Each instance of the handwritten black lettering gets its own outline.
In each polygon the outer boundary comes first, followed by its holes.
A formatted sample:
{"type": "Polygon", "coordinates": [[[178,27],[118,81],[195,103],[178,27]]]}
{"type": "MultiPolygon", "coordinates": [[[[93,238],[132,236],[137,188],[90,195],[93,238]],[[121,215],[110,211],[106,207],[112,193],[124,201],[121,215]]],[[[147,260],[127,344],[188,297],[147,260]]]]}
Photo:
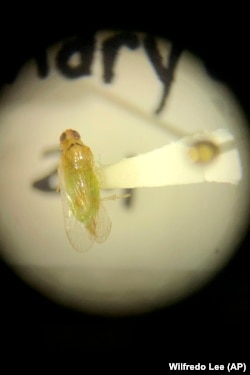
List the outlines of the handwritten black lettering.
{"type": "Polygon", "coordinates": [[[42,178],[33,182],[32,185],[33,188],[47,193],[55,193],[56,191],[56,187],[51,184],[51,180],[57,175],[57,168],[54,168],[49,174],[42,178]]]}
{"type": "Polygon", "coordinates": [[[133,33],[129,32],[121,32],[105,40],[102,47],[103,53],[103,61],[104,73],[103,78],[105,83],[111,83],[114,77],[114,67],[118,54],[120,48],[124,46],[128,47],[129,49],[133,50],[139,47],[139,43],[137,35],[133,33]]]}
{"type": "Polygon", "coordinates": [[[163,66],[162,58],[157,48],[157,44],[155,38],[147,34],[144,39],[144,47],[147,55],[154,68],[157,75],[160,80],[163,84],[163,92],[161,100],[159,105],[155,112],[157,115],[161,112],[164,107],[168,95],[174,78],[174,72],[179,58],[182,51],[182,49],[172,46],[169,56],[167,66],[163,66]]]}
{"type": "Polygon", "coordinates": [[[71,79],[75,79],[80,77],[87,76],[91,75],[91,67],[94,54],[95,46],[95,40],[93,34],[92,36],[88,36],[88,38],[84,37],[77,37],[74,39],[65,43],[61,48],[58,53],[56,59],[56,63],[57,67],[61,74],[67,78],[71,79]],[[70,58],[77,53],[78,53],[80,57],[80,63],[75,66],[71,66],[69,63],[70,58]]]}
{"type": "MultiPolygon", "coordinates": [[[[91,75],[91,71],[96,43],[95,37],[92,33],[91,35],[78,36],[63,43],[56,57],[56,66],[59,72],[65,77],[69,79],[75,79],[91,75]],[[78,64],[74,65],[70,63],[70,59],[74,54],[79,54],[79,60],[78,64]]],[[[163,63],[161,54],[157,46],[157,39],[150,35],[145,35],[143,42],[145,52],[158,78],[163,83],[163,91],[161,99],[155,113],[158,114],[162,111],[166,103],[166,100],[170,92],[171,86],[174,79],[174,74],[182,49],[173,45],[170,51],[167,64],[163,63]]],[[[119,54],[119,50],[124,46],[132,50],[136,49],[141,45],[137,34],[132,32],[118,32],[105,40],[102,45],[103,73],[103,79],[104,83],[108,84],[112,83],[115,76],[115,66],[119,54]]],[[[35,60],[37,67],[37,71],[39,78],[43,79],[49,76],[49,67],[46,49],[35,53],[35,60]]],[[[5,78],[7,83],[12,83],[17,76],[19,70],[16,66],[12,75],[5,78]]]]}
{"type": "Polygon", "coordinates": [[[132,205],[134,200],[134,195],[135,189],[128,188],[123,190],[123,194],[129,194],[129,196],[124,199],[123,200],[123,206],[128,209],[129,207],[130,209],[132,205]]]}

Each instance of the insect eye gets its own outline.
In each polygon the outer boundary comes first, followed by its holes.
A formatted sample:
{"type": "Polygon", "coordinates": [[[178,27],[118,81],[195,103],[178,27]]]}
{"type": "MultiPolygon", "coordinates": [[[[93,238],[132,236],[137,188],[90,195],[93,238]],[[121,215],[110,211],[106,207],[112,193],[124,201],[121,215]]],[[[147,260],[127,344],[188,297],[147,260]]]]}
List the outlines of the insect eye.
{"type": "Polygon", "coordinates": [[[60,142],[63,142],[66,138],[66,134],[67,133],[63,132],[60,137],[60,142]]]}
{"type": "Polygon", "coordinates": [[[80,136],[78,132],[74,130],[72,130],[72,134],[75,139],[80,139],[80,136]]]}

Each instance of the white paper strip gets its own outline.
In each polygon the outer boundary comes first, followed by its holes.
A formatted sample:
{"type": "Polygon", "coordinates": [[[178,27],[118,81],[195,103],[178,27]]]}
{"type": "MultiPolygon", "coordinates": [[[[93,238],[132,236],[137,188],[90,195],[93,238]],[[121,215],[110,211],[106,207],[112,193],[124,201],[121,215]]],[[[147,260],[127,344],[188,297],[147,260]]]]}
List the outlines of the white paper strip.
{"type": "Polygon", "coordinates": [[[115,164],[102,168],[102,185],[104,189],[121,188],[155,187],[159,186],[178,185],[206,182],[212,182],[238,184],[241,178],[241,165],[238,151],[233,143],[233,137],[229,131],[225,129],[219,129],[212,133],[208,133],[198,134],[184,138],[160,148],[144,154],[122,160],[115,164]],[[202,139],[213,140],[219,148],[220,152],[212,161],[205,163],[196,163],[190,158],[188,153],[191,144],[202,139]],[[231,143],[231,147],[226,146],[231,143]]]}

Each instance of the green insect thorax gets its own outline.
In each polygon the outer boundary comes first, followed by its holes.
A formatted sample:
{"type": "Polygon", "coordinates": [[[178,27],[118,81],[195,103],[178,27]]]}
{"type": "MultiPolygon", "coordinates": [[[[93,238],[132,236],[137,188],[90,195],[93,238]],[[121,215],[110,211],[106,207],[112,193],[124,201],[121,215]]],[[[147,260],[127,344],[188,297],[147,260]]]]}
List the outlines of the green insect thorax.
{"type": "Polygon", "coordinates": [[[64,170],[66,192],[72,212],[77,220],[86,224],[93,220],[99,210],[100,204],[100,185],[96,169],[94,165],[92,153],[89,148],[86,147],[87,150],[78,149],[77,152],[72,153],[71,158],[67,157],[65,161],[64,170]]]}

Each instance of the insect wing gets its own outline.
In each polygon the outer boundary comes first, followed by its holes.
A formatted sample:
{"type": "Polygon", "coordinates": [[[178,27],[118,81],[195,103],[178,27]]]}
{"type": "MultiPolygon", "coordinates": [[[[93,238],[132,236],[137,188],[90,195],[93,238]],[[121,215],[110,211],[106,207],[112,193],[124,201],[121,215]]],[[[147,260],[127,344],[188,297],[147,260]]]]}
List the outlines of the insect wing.
{"type": "Polygon", "coordinates": [[[103,205],[101,204],[99,209],[94,219],[93,218],[92,226],[94,230],[92,234],[86,227],[85,224],[77,220],[74,215],[72,211],[70,203],[70,199],[66,191],[65,184],[65,180],[63,170],[61,166],[59,166],[58,171],[59,183],[60,189],[64,215],[65,227],[68,238],[70,242],[75,249],[80,252],[84,252],[90,250],[95,242],[99,243],[103,243],[108,237],[110,233],[112,224],[110,219],[103,205]]]}
{"type": "Polygon", "coordinates": [[[77,220],[73,214],[70,204],[70,199],[67,194],[65,186],[65,181],[63,169],[60,164],[58,170],[59,184],[61,196],[65,225],[67,236],[70,242],[74,249],[80,252],[84,252],[90,250],[95,240],[95,237],[90,235],[90,234],[86,228],[84,223],[77,220]]]}
{"type": "Polygon", "coordinates": [[[95,222],[95,231],[94,240],[98,243],[103,243],[108,237],[110,233],[112,224],[110,219],[103,205],[101,204],[98,212],[94,220],[95,222]]]}

